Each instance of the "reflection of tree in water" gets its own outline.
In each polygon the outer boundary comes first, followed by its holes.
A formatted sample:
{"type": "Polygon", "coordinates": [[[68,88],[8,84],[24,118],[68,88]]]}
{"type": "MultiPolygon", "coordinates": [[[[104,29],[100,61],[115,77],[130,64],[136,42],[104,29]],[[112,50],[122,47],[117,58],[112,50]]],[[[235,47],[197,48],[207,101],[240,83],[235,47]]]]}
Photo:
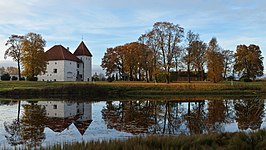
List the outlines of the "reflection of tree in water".
{"type": "Polygon", "coordinates": [[[117,103],[107,102],[106,108],[102,109],[103,118],[106,122],[108,128],[115,128],[116,130],[129,132],[134,134],[137,133],[173,134],[177,133],[181,124],[181,115],[180,111],[177,106],[179,106],[177,102],[170,102],[146,101],[126,101],[117,103]]]}
{"type": "Polygon", "coordinates": [[[208,113],[206,123],[207,126],[209,131],[222,132],[222,124],[226,122],[226,107],[224,103],[224,101],[220,100],[210,100],[208,103],[208,113]]]}
{"type": "Polygon", "coordinates": [[[102,109],[103,118],[106,122],[108,128],[114,128],[119,131],[123,131],[133,133],[147,133],[148,131],[148,125],[153,124],[153,120],[151,120],[152,113],[152,109],[148,109],[151,107],[151,103],[148,101],[123,101],[118,103],[107,102],[106,108],[102,109]]]}
{"type": "Polygon", "coordinates": [[[262,123],[262,119],[264,116],[264,101],[260,99],[255,98],[253,99],[249,99],[235,100],[234,102],[236,113],[236,120],[238,123],[238,128],[242,130],[245,130],[249,128],[253,130],[259,129],[262,123]]]}
{"type": "Polygon", "coordinates": [[[23,105],[24,109],[24,112],[21,121],[21,134],[23,141],[23,143],[30,147],[35,147],[40,146],[42,142],[45,138],[44,127],[45,129],[45,122],[46,116],[45,118],[46,111],[45,113],[45,108],[39,105],[35,105],[33,104],[31,105],[23,105]]]}
{"type": "Polygon", "coordinates": [[[194,102],[193,101],[194,105],[190,104],[193,102],[188,102],[187,115],[186,113],[185,118],[187,122],[187,128],[189,129],[189,133],[192,135],[193,134],[200,134],[204,133],[205,130],[206,132],[206,127],[205,122],[206,118],[206,114],[204,110],[205,101],[197,101],[199,102],[194,102]],[[192,110],[191,108],[192,105],[192,110]]]}
{"type": "MultiPolygon", "coordinates": [[[[8,134],[10,134],[5,136],[9,144],[13,146],[21,144],[23,144],[22,137],[21,138],[20,122],[19,118],[20,114],[20,109],[21,101],[18,101],[18,108],[17,119],[15,119],[10,123],[4,122],[4,124],[5,130],[8,134]]],[[[7,103],[4,103],[8,105],[12,103],[12,101],[7,101],[7,103]]]]}
{"type": "Polygon", "coordinates": [[[180,108],[180,106],[181,106],[179,102],[165,101],[159,105],[157,105],[157,109],[161,111],[156,113],[155,114],[156,117],[157,115],[158,119],[155,123],[156,123],[155,126],[157,126],[157,130],[156,133],[159,134],[173,134],[182,133],[182,129],[180,129],[181,125],[183,122],[183,116],[182,116],[184,109],[180,108]]]}

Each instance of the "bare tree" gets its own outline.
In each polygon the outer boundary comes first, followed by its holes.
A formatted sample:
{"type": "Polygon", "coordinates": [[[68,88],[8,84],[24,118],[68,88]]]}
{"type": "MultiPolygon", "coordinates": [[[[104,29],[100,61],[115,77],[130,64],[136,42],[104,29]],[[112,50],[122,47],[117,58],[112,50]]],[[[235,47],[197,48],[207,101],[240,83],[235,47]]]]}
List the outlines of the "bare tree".
{"type": "Polygon", "coordinates": [[[186,56],[184,57],[184,61],[185,61],[187,65],[188,80],[189,84],[191,80],[190,77],[190,73],[192,58],[193,51],[196,51],[197,47],[196,48],[196,44],[193,44],[197,41],[199,41],[199,35],[194,33],[190,30],[189,30],[187,34],[186,41],[187,39],[188,45],[186,49],[186,56]]]}
{"type": "Polygon", "coordinates": [[[146,35],[149,35],[149,42],[146,44],[153,50],[157,49],[156,50],[157,54],[161,55],[159,56],[161,57],[156,56],[157,59],[158,57],[161,64],[161,68],[165,74],[165,78],[167,83],[170,83],[170,69],[174,66],[173,61],[173,54],[177,51],[179,50],[178,43],[180,43],[183,37],[184,29],[177,24],[177,25],[167,22],[157,22],[153,25],[153,29],[146,35]]]}
{"type": "Polygon", "coordinates": [[[16,35],[11,35],[5,45],[7,46],[11,46],[5,51],[4,57],[6,60],[7,56],[12,57],[14,61],[16,61],[18,66],[18,70],[19,80],[21,79],[21,70],[20,65],[22,54],[21,56],[22,46],[22,41],[24,40],[24,36],[16,35]]]}

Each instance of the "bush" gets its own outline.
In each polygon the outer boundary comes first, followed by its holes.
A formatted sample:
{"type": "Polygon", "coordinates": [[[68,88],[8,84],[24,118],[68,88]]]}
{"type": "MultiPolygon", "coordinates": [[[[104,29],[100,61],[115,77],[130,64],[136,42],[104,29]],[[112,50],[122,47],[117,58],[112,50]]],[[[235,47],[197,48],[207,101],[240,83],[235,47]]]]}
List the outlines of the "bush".
{"type": "Polygon", "coordinates": [[[18,80],[18,77],[14,76],[12,76],[11,80],[14,81],[18,80]]]}
{"type": "Polygon", "coordinates": [[[36,77],[27,77],[27,81],[37,81],[39,79],[36,77]]]}
{"type": "Polygon", "coordinates": [[[109,76],[107,79],[108,82],[113,82],[115,80],[113,78],[109,76]]]}
{"type": "Polygon", "coordinates": [[[232,76],[230,76],[225,79],[228,81],[234,80],[236,79],[232,76]]]}
{"type": "Polygon", "coordinates": [[[245,76],[244,76],[239,79],[239,80],[243,82],[251,82],[253,81],[249,78],[245,76]]]}
{"type": "Polygon", "coordinates": [[[1,77],[1,80],[4,81],[10,81],[11,76],[7,73],[5,75],[4,73],[1,77]]]}
{"type": "Polygon", "coordinates": [[[21,77],[20,80],[21,81],[25,81],[25,77],[21,77]]]}

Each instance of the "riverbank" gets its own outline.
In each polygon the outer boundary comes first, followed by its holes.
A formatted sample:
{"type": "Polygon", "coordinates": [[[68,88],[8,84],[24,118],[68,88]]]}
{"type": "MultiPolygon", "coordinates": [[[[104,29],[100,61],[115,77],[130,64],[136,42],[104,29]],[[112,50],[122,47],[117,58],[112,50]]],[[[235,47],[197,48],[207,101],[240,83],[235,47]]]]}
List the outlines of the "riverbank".
{"type": "Polygon", "coordinates": [[[159,98],[166,97],[170,98],[172,97],[203,96],[217,96],[222,97],[230,96],[228,97],[241,96],[264,96],[266,93],[266,82],[252,82],[248,83],[242,82],[224,82],[220,83],[198,82],[186,83],[184,82],[167,84],[163,83],[154,83],[132,82],[98,82],[94,83],[84,82],[28,82],[26,81],[6,82],[0,81],[0,98],[65,98],[84,97],[94,99],[102,99],[125,98],[159,98]]]}
{"type": "Polygon", "coordinates": [[[236,133],[212,133],[208,134],[185,136],[187,135],[173,136],[161,136],[135,137],[123,140],[98,141],[75,143],[69,143],[52,145],[41,149],[48,149],[59,150],[63,149],[67,150],[76,149],[85,149],[89,150],[105,149],[115,150],[119,149],[136,150],[144,150],[151,149],[155,150],[181,149],[199,150],[208,149],[226,149],[230,150],[241,149],[245,150],[248,149],[265,149],[266,145],[266,130],[258,130],[260,131],[246,133],[242,132],[236,133]]]}

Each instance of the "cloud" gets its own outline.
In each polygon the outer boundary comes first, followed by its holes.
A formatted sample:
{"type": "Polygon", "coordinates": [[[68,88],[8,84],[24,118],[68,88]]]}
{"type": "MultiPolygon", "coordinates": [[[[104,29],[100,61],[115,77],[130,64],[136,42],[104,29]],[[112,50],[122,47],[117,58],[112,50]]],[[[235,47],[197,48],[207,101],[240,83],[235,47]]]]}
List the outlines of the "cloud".
{"type": "Polygon", "coordinates": [[[55,44],[62,44],[74,49],[83,37],[88,44],[92,52],[96,54],[94,56],[95,64],[100,64],[101,58],[107,47],[114,46],[134,41],[142,34],[151,29],[153,24],[158,21],[168,21],[183,26],[186,31],[189,30],[199,33],[202,39],[207,43],[214,35],[220,42],[220,46],[230,49],[235,49],[237,44],[254,42],[261,46],[264,55],[266,46],[264,43],[266,32],[265,28],[266,24],[265,16],[266,2],[260,0],[256,1],[230,0],[190,0],[186,1],[168,0],[164,1],[158,0],[132,0],[128,1],[120,0],[114,0],[110,1],[102,0],[64,0],[30,0],[24,1],[14,0],[10,0],[0,4],[0,13],[1,17],[0,24],[0,60],[3,60],[3,54],[4,44],[7,38],[12,34],[25,34],[29,32],[34,32],[39,33],[46,39],[48,48],[55,44]]]}

